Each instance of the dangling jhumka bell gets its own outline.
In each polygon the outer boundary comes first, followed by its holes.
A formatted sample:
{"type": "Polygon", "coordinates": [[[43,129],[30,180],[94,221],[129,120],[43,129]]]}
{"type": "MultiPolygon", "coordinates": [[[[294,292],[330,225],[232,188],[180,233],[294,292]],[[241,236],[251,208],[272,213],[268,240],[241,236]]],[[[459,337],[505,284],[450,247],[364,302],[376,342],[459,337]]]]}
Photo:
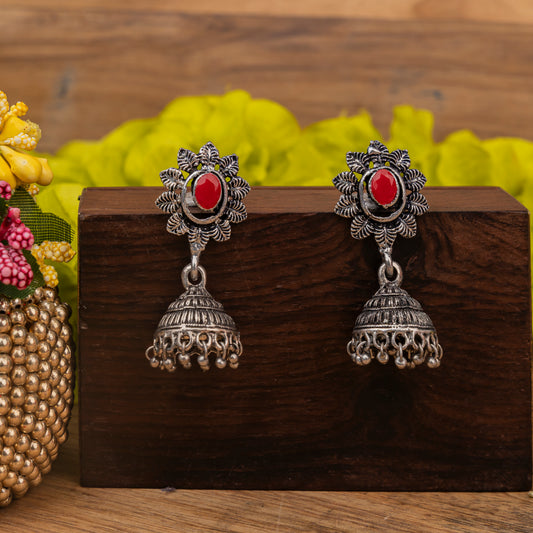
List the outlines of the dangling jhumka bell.
{"type": "Polygon", "coordinates": [[[333,181],[341,196],[334,209],[338,215],[352,219],[351,226],[351,236],[359,240],[374,234],[383,261],[378,272],[380,288],[366,304],[356,320],[352,337],[347,346],[348,353],[357,365],[366,365],[375,359],[385,365],[391,358],[399,369],[413,368],[426,362],[429,367],[435,368],[440,365],[443,351],[432,322],[419,303],[400,287],[404,275],[399,264],[392,260],[392,250],[397,234],[406,238],[412,238],[417,232],[416,216],[426,213],[429,207],[425,198],[420,192],[427,180],[420,171],[410,168],[410,159],[406,150],[398,150],[391,152],[380,142],[372,141],[366,153],[348,152],[346,159],[350,171],[340,173],[333,181]]]}
{"type": "Polygon", "coordinates": [[[175,371],[178,363],[188,370],[192,365],[192,359],[196,358],[199,365],[203,370],[209,370],[212,357],[218,368],[230,367],[237,368],[242,351],[240,336],[234,321],[224,310],[223,306],[213,298],[206,289],[206,271],[199,263],[199,257],[210,238],[219,241],[229,240],[231,233],[231,222],[238,223],[246,219],[247,215],[242,199],[249,193],[250,185],[238,175],[238,159],[236,155],[220,157],[218,151],[212,143],[206,143],[197,154],[182,148],[178,154],[178,168],[170,168],[161,172],[161,180],[167,189],[156,201],[156,205],[165,212],[171,214],[167,224],[167,231],[179,235],[188,234],[192,261],[182,271],[181,279],[185,291],[178,299],[171,303],[155,331],[153,343],[145,352],[152,367],[175,371]]]}

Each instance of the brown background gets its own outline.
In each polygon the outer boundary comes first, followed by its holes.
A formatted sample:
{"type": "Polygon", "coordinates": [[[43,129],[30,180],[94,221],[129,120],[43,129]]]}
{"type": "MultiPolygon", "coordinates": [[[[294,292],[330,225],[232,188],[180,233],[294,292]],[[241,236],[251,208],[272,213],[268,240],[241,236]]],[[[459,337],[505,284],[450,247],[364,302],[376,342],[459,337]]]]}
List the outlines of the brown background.
{"type": "Polygon", "coordinates": [[[432,210],[420,220],[416,238],[397,242],[394,257],[404,268],[404,289],[420,300],[437,327],[445,355],[441,368],[400,371],[393,365],[356,368],[345,351],[357,313],[377,288],[378,250],[373,240],[354,241],[349,234],[349,222],[331,211],[340,194],[333,188],[254,188],[246,199],[248,220],[233,227],[231,241],[211,244],[201,257],[208,274],[207,287],[237,321],[245,350],[239,369],[203,373],[196,363],[190,373],[180,368],[173,375],[150,368],[143,354],[165,309],[183,291],[176,279],[189,258],[188,241],[165,232],[167,216],[153,205],[163,188],[85,189],[80,205],[79,237],[80,329],[79,341],[81,478],[85,486],[180,488],[332,490],[526,490],[531,484],[530,348],[531,344],[529,226],[527,211],[503,190],[491,188],[429,188],[424,191],[432,210]]]}
{"type": "MultiPolygon", "coordinates": [[[[12,100],[25,100],[30,106],[32,119],[42,124],[45,134],[41,147],[53,150],[72,137],[93,138],[103,134],[123,120],[156,114],[170,99],[184,93],[222,92],[229,87],[245,87],[255,96],[273,97],[291,108],[302,124],[366,106],[380,128],[387,129],[393,104],[410,103],[435,111],[438,139],[456,128],[469,127],[482,137],[500,134],[521,135],[532,140],[532,72],[533,6],[528,0],[383,0],[310,0],[295,3],[282,0],[196,0],[192,2],[169,0],[92,0],[3,0],[0,21],[0,81],[12,100]],[[208,45],[200,28],[200,37],[168,52],[163,49],[179,39],[180,20],[195,20],[206,12],[216,23],[215,34],[228,29],[222,48],[208,45]],[[299,36],[318,26],[318,39],[322,25],[345,30],[329,38],[336,52],[287,38],[277,27],[296,27],[299,36]],[[383,75],[372,78],[364,55],[352,46],[358,34],[369,29],[366,52],[376,58],[383,75]],[[395,42],[413,50],[407,83],[402,70],[394,66],[400,52],[391,46],[390,33],[398,33],[395,42]],[[206,78],[169,75],[184,60],[187,74],[215,64],[206,78]],[[268,81],[254,62],[264,65],[264,56],[269,56],[273,72],[281,72],[282,81],[268,81]],[[443,31],[432,61],[424,51],[427,42],[443,31]],[[262,27],[260,43],[252,30],[234,31],[244,21],[253,28],[262,27]],[[326,57],[337,68],[327,71],[310,56],[326,57]],[[360,76],[355,76],[354,54],[368,67],[360,76]],[[306,69],[296,69],[290,57],[299,52],[306,69]],[[438,78],[439,83],[419,84],[427,76],[438,78]],[[271,48],[276,32],[284,46],[271,48]],[[421,32],[414,50],[412,31],[421,32]],[[152,25],[156,15],[166,30],[152,25]],[[386,79],[397,79],[395,93],[386,79]],[[151,22],[145,30],[142,23],[147,13],[151,22]],[[259,55],[248,58],[248,45],[259,55]],[[220,61],[232,71],[231,77],[219,65],[220,61]],[[445,96],[445,100],[436,99],[435,89],[445,96]],[[332,88],[322,95],[325,83],[332,88]],[[171,52],[176,61],[166,62],[171,52]],[[176,31],[168,30],[173,19],[176,31]],[[127,83],[137,79],[135,89],[127,83]],[[226,18],[211,17],[222,12],[226,18]],[[136,54],[127,52],[133,44],[136,54]]],[[[70,531],[74,528],[104,531],[303,531],[458,531],[529,532],[533,518],[533,501],[524,493],[471,494],[242,492],[218,491],[180,491],[169,494],[151,490],[88,489],[79,487],[76,424],[71,425],[74,435],[41,486],[0,514],[5,530],[34,529],[37,522],[42,532],[70,531]]]]}
{"type": "Polygon", "coordinates": [[[435,115],[435,134],[438,139],[455,130],[468,127],[482,137],[509,135],[533,139],[533,70],[531,64],[533,8],[526,2],[464,1],[353,2],[349,0],[273,3],[208,1],[189,3],[159,0],[148,3],[141,0],[107,2],[4,0],[0,28],[0,63],[3,89],[12,100],[19,99],[30,105],[32,119],[40,124],[46,134],[39,146],[41,150],[54,150],[71,138],[96,139],[129,118],[154,116],[172,99],[179,95],[221,93],[231,88],[247,89],[255,97],[271,98],[288,107],[303,125],[344,113],[353,114],[364,108],[370,111],[382,133],[387,133],[393,105],[408,104],[432,110],[435,115]]]}

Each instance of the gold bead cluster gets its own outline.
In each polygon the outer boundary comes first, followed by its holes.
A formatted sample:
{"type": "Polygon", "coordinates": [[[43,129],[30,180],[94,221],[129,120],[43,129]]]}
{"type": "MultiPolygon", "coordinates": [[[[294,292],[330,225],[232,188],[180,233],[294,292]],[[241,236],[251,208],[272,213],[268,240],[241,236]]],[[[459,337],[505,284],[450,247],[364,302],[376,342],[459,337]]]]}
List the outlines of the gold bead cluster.
{"type": "Polygon", "coordinates": [[[32,183],[26,186],[26,191],[33,197],[35,197],[40,191],[38,184],[32,183]]]}
{"type": "Polygon", "coordinates": [[[30,487],[39,485],[42,475],[51,471],[51,464],[57,458],[59,445],[67,440],[67,426],[70,416],[73,399],[73,357],[71,339],[72,332],[69,324],[70,308],[59,300],[53,288],[38,288],[33,295],[23,300],[0,299],[0,507],[7,506],[13,498],[22,497],[30,487]]]}

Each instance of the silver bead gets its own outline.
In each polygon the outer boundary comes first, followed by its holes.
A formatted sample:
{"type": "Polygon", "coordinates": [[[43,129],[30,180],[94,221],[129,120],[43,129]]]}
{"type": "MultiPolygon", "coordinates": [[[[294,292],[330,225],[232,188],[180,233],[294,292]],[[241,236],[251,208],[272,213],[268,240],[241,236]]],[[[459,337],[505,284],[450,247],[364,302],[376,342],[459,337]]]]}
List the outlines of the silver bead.
{"type": "Polygon", "coordinates": [[[440,360],[433,358],[435,357],[430,357],[427,363],[430,368],[438,368],[440,365],[440,360]]]}

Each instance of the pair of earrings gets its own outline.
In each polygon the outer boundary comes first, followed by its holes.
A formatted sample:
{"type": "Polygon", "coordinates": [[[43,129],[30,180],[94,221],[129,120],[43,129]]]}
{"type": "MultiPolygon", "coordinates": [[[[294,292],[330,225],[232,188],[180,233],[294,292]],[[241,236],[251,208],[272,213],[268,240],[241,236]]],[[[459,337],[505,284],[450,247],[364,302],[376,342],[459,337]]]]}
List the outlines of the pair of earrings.
{"type": "MultiPolygon", "coordinates": [[[[332,181],[341,194],[334,210],[336,214],[351,219],[351,236],[359,240],[374,235],[383,261],[378,271],[379,289],[365,305],[356,320],[352,337],[347,346],[348,353],[357,365],[367,365],[374,359],[384,364],[392,358],[397,368],[412,368],[425,362],[432,368],[438,367],[443,355],[433,323],[419,303],[400,287],[403,275],[401,266],[392,259],[392,250],[397,235],[411,239],[417,232],[416,217],[428,211],[427,201],[420,191],[427,180],[420,171],[410,168],[410,159],[407,150],[389,151],[381,142],[371,141],[366,153],[348,152],[346,158],[350,170],[339,174],[332,181]]],[[[210,356],[214,356],[216,366],[237,368],[242,351],[240,335],[233,320],[206,289],[206,271],[199,263],[199,259],[209,240],[224,241],[231,237],[231,223],[241,223],[247,216],[243,200],[250,190],[249,184],[238,175],[239,166],[236,154],[222,157],[212,143],[206,143],[197,154],[181,148],[177,159],[179,168],[170,168],[161,172],[161,179],[167,190],[156,201],[156,205],[170,216],[167,223],[167,231],[179,235],[188,234],[192,261],[183,269],[181,277],[185,292],[168,307],[155,332],[153,344],[146,350],[146,356],[152,367],[175,371],[178,363],[187,369],[192,366],[191,357],[195,357],[202,370],[210,369],[210,356]]]]}

